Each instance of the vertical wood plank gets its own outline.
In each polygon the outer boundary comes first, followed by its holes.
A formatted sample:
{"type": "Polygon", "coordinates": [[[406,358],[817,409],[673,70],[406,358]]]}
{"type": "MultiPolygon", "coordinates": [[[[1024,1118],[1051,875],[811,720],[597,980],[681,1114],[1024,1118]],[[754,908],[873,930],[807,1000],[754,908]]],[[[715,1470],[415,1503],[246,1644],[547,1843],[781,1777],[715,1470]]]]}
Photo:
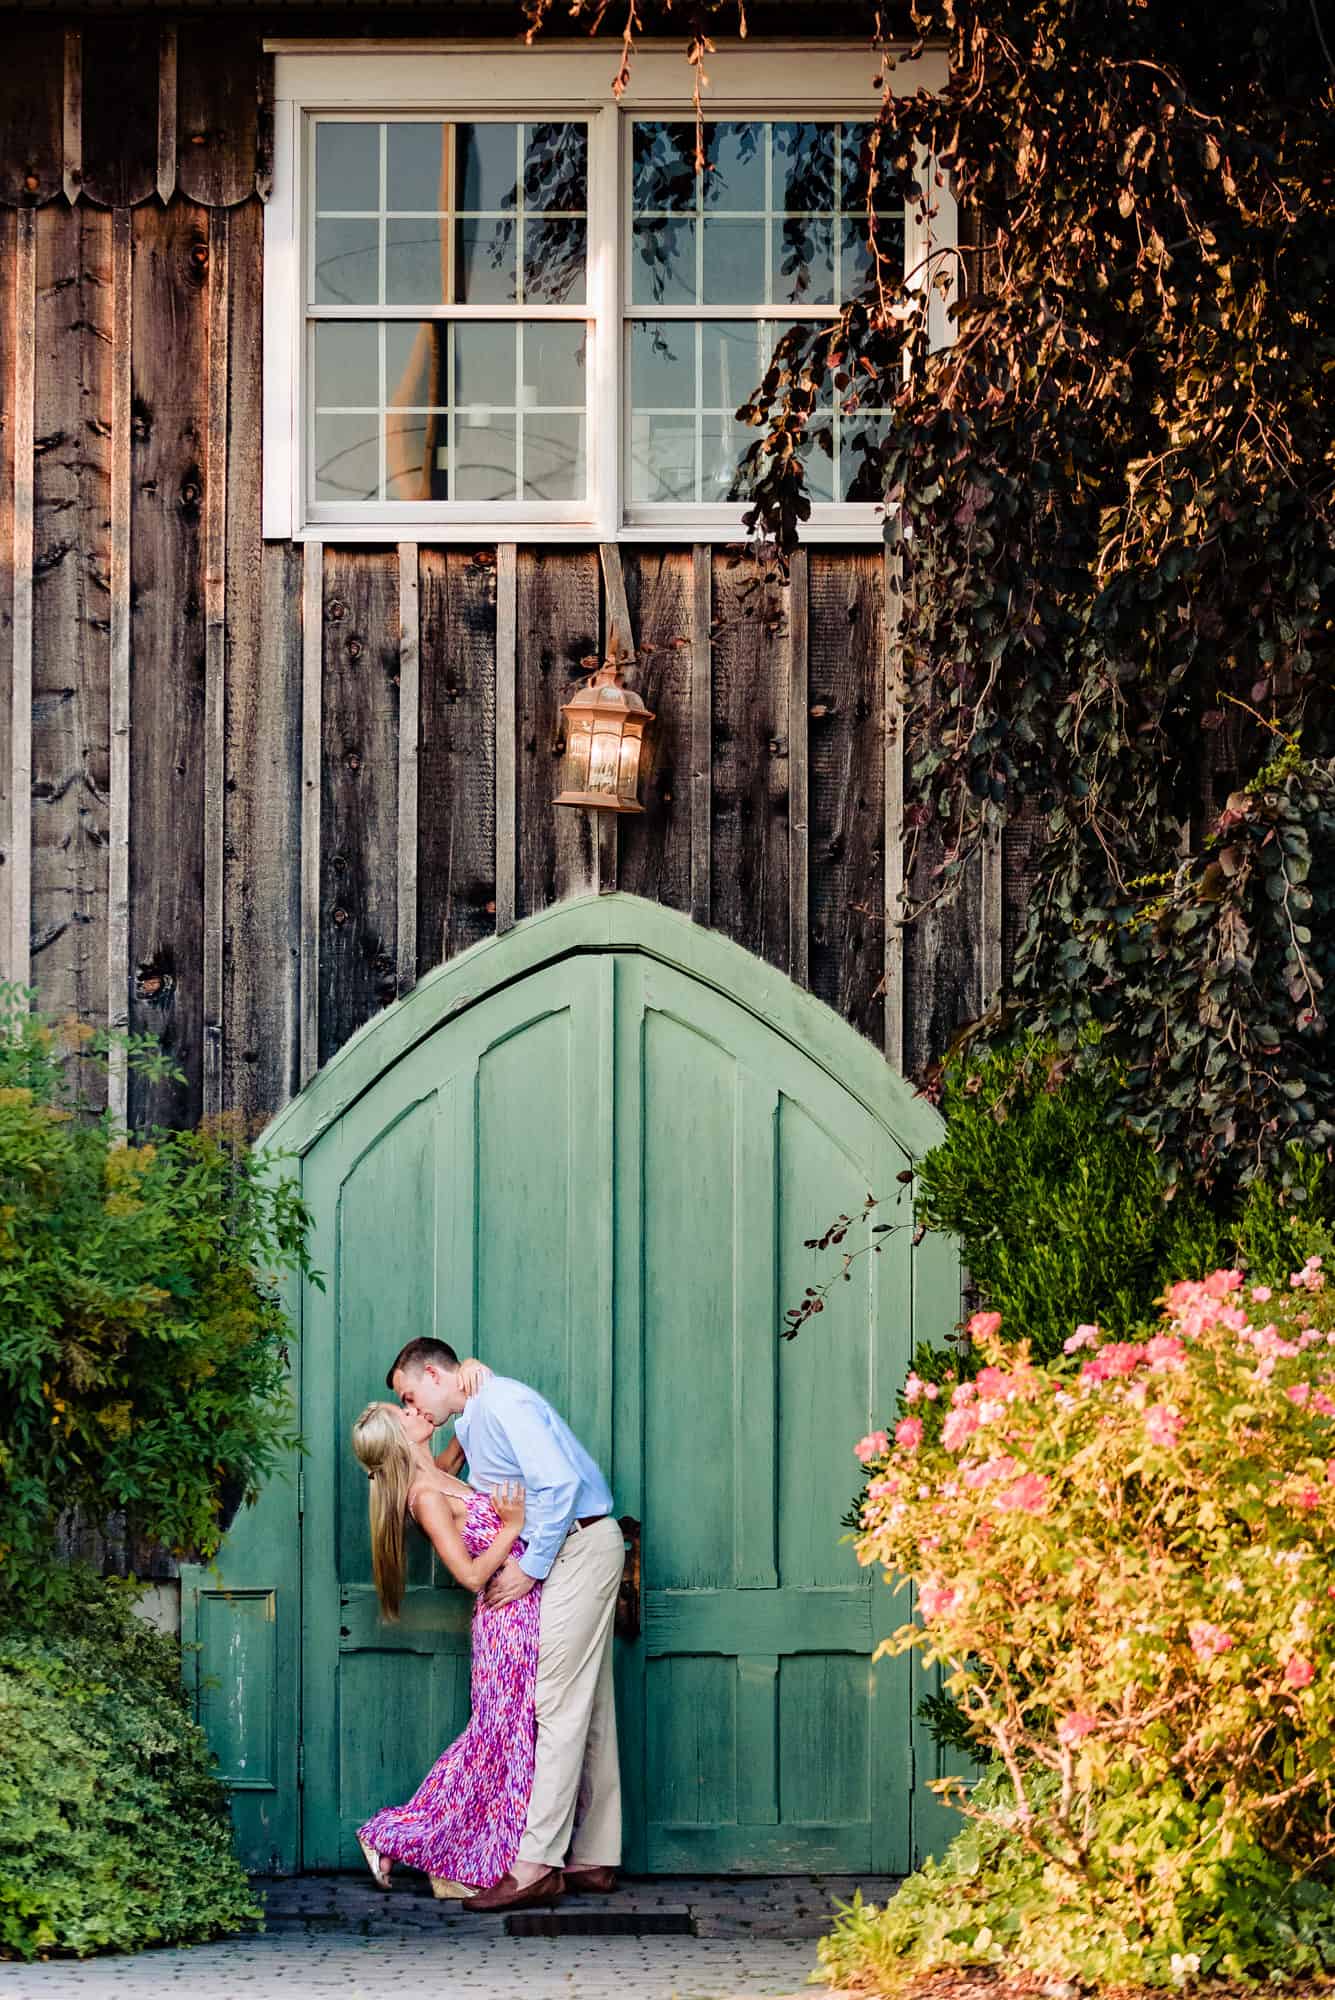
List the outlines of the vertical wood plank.
{"type": "MultiPolygon", "coordinates": [[[[130,788],[131,780],[131,551],[132,449],[133,232],[130,210],[116,209],[112,225],[111,450],[109,614],[107,1021],[112,1033],[126,1029],[129,1017],[130,788]]],[[[116,1121],[124,1123],[128,1115],[126,1066],[123,1054],[113,1048],[108,1074],[108,1107],[116,1121]]]]}
{"type": "Polygon", "coordinates": [[[208,279],[208,385],[206,459],[204,498],[204,590],[205,660],[203,770],[203,1060],[202,1099],[205,1115],[216,1116],[223,1107],[223,948],[225,917],[224,842],[224,792],[226,753],[226,542],[228,482],[229,302],[229,216],[223,210],[211,216],[208,279]]]}
{"type": "Polygon", "coordinates": [[[516,684],[517,728],[516,802],[517,810],[517,916],[529,915],[563,899],[592,890],[596,881],[593,833],[587,812],[554,806],[563,740],[560,710],[580,675],[588,671],[582,662],[597,655],[600,636],[599,564],[594,550],[524,549],[518,553],[516,684]]]}
{"type": "Polygon", "coordinates": [[[82,128],[83,43],[81,31],[76,28],[66,28],[64,36],[62,130],[62,184],[66,200],[72,204],[77,200],[82,182],[83,153],[82,128]]]}
{"type": "Polygon", "coordinates": [[[238,21],[218,21],[195,16],[185,19],[178,32],[178,134],[177,175],[179,188],[192,199],[213,207],[231,207],[255,193],[261,68],[264,61],[259,36],[238,21]]]}
{"type": "Polygon", "coordinates": [[[89,83],[82,119],[82,185],[85,196],[105,206],[134,206],[153,195],[157,179],[159,91],[159,31],[152,18],[119,16],[88,20],[83,29],[83,69],[89,83]]]}
{"type": "MultiPolygon", "coordinates": [[[[83,203],[72,208],[61,202],[41,212],[38,224],[34,501],[35,545],[33,635],[32,975],[42,1012],[102,1026],[107,1019],[107,806],[109,782],[109,543],[112,418],[112,217],[83,203]]],[[[80,1084],[100,1102],[106,1078],[90,1064],[80,1084]]]]}
{"type": "Polygon", "coordinates": [[[15,282],[17,267],[17,214],[0,208],[0,379],[5,399],[5,417],[0,422],[0,548],[4,553],[0,563],[0,980],[9,978],[9,943],[11,928],[12,762],[12,701],[14,446],[14,426],[8,415],[13,383],[17,329],[15,282]]]}
{"type": "MultiPolygon", "coordinates": [[[[620,551],[616,543],[600,544],[599,559],[603,585],[602,655],[609,658],[614,650],[618,659],[627,663],[639,691],[643,694],[620,551]]],[[[617,889],[623,815],[595,811],[591,816],[594,843],[596,884],[600,893],[611,893],[617,889]]]]}
{"type": "Polygon", "coordinates": [[[417,936],[418,974],[494,932],[497,915],[497,710],[496,685],[497,569],[492,555],[424,549],[420,550],[420,711],[417,936]]]}
{"type": "Polygon", "coordinates": [[[809,586],[807,552],[800,548],[791,555],[789,569],[789,868],[790,976],[803,988],[810,986],[809,875],[809,747],[808,684],[809,586]]]}
{"type": "Polygon", "coordinates": [[[319,1066],[320,891],[321,869],[321,777],[323,758],[323,690],[324,548],[321,542],[307,541],[303,554],[302,633],[301,857],[300,930],[300,1017],[299,1050],[300,1084],[306,1084],[319,1066]]]}
{"type": "Polygon", "coordinates": [[[737,1658],[736,1714],[737,1718],[735,1777],[738,1822],[747,1826],[777,1825],[779,1818],[779,1766],[778,1745],[779,1657],[774,1655],[743,1654],[737,1658]]]}
{"type": "Polygon", "coordinates": [[[905,850],[904,833],[904,754],[905,698],[903,653],[904,575],[902,544],[886,545],[883,555],[884,618],[883,689],[884,901],[884,1048],[887,1061],[902,1075],[905,1065],[905,958],[904,933],[905,850]]]}
{"type": "Polygon", "coordinates": [[[714,568],[716,615],[712,661],[713,725],[712,925],[786,973],[790,966],[788,792],[790,630],[787,621],[787,591],[752,557],[735,566],[716,556],[714,568]]]}
{"type": "Polygon", "coordinates": [[[8,854],[10,885],[9,927],[6,942],[7,977],[20,987],[29,985],[32,863],[32,730],[35,358],[36,324],[37,212],[27,207],[18,213],[15,270],[12,400],[14,443],[13,447],[11,665],[10,694],[10,834],[8,854]]]}
{"type": "Polygon", "coordinates": [[[517,911],[517,550],[514,544],[501,544],[497,550],[496,643],[495,656],[496,692],[495,862],[496,892],[496,931],[503,932],[514,926],[517,911]]]}
{"type": "Polygon", "coordinates": [[[418,865],[418,763],[420,716],[420,645],[418,547],[415,543],[401,543],[398,548],[399,617],[399,720],[398,745],[397,896],[396,932],[399,994],[407,992],[415,982],[417,969],[418,865]]]}
{"type": "Polygon", "coordinates": [[[687,913],[691,911],[692,814],[691,751],[692,659],[692,560],[689,550],[628,549],[623,561],[629,614],[638,645],[634,675],[636,687],[656,718],[651,730],[649,771],[642,787],[643,815],[626,815],[620,829],[619,885],[623,890],[687,913]]]}
{"type": "Polygon", "coordinates": [[[156,190],[165,206],[175,191],[177,175],[177,31],[174,25],[160,29],[158,69],[156,190]]]}
{"type": "Polygon", "coordinates": [[[320,851],[319,1059],[322,1064],[381,1007],[393,999],[396,992],[398,695],[399,646],[397,553],[390,549],[329,552],[324,612],[320,851]]]}
{"type": "Polygon", "coordinates": [[[1004,967],[1004,936],[1003,829],[1000,817],[989,820],[985,829],[980,860],[980,911],[981,915],[980,968],[982,1012],[989,1010],[1000,997],[1004,967]]]}
{"type": "Polygon", "coordinates": [[[1009,978],[1013,972],[1017,950],[1025,932],[1030,901],[1038,880],[1038,864],[1046,833],[1044,814],[1033,800],[1025,799],[1008,815],[1002,828],[1003,978],[1009,978]]]}
{"type": "Polygon", "coordinates": [[[134,304],[131,532],[133,667],[131,690],[130,1024],[135,1033],[154,1035],[179,1074],[154,1081],[130,1074],[129,1119],[134,1126],[192,1124],[202,1112],[204,1063],[204,852],[207,662],[205,474],[211,401],[209,374],[209,274],[215,251],[210,215],[181,202],[163,210],[153,203],[132,211],[134,304]]]}
{"type": "Polygon", "coordinates": [[[4,64],[0,64],[0,200],[8,205],[39,206],[54,197],[62,188],[64,124],[64,29],[46,24],[32,25],[21,15],[11,15],[5,26],[4,64]]]}
{"type": "Polygon", "coordinates": [[[689,786],[690,804],[690,912],[694,921],[705,926],[712,922],[712,788],[713,698],[712,669],[712,555],[709,546],[696,544],[692,550],[691,611],[691,701],[689,786]]]}
{"type": "Polygon", "coordinates": [[[814,549],[810,555],[809,719],[811,990],[878,1046],[883,1046],[885,947],[884,841],[885,710],[883,561],[880,553],[861,549],[837,553],[814,549]]]}

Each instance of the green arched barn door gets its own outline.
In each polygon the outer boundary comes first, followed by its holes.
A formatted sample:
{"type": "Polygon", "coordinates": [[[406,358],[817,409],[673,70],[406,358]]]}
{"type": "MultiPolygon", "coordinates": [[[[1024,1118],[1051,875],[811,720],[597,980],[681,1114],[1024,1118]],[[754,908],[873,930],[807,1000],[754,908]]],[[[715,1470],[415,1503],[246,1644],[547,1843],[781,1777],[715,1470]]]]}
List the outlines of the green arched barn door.
{"type": "Polygon", "coordinates": [[[857,1215],[868,1191],[894,1194],[897,1173],[935,1137],[935,1119],[856,1034],[768,967],[658,907],[618,896],[565,905],[442,969],[352,1042],[276,1123],[270,1143],[297,1153],[324,1283],[301,1297],[300,1393],[307,1456],[298,1494],[281,1500],[274,1485],[229,1539],[219,1576],[189,1577],[205,1715],[237,1793],[237,1822],[253,1865],[356,1866],[355,1827],[378,1805],[405,1796],[468,1714],[468,1604],[417,1543],[402,1623],[381,1624],[370,1581],[365,1482],[345,1440],[403,1339],[432,1331],[549,1394],[611,1473],[619,1511],[642,1522],[643,1621],[639,1639],[617,1645],[630,1867],[651,1872],[903,1871],[914,1851],[914,1702],[906,1664],[870,1666],[875,1641],[903,1615],[876,1578],[858,1570],[839,1526],[857,1481],[851,1443],[891,1408],[916,1340],[941,1333],[956,1319],[959,1277],[945,1248],[888,1235],[792,1345],[779,1341],[784,1311],[831,1267],[805,1247],[840,1211],[857,1215]],[[300,1713],[283,1678],[300,1653],[300,1713]],[[300,1642],[290,1627],[300,1569],[300,1642]]]}

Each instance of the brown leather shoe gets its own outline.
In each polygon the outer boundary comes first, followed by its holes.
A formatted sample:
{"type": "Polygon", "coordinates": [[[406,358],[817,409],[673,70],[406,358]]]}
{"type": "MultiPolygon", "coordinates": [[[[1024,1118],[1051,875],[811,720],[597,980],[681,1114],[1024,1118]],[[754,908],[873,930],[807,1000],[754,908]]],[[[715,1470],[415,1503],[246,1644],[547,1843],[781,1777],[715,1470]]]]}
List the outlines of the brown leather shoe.
{"type": "Polygon", "coordinates": [[[459,1907],[470,1912],[506,1912],[554,1905],[564,1892],[565,1883],[562,1871],[552,1867],[530,1884],[521,1887],[509,1872],[496,1884],[463,1902],[459,1907]]]}
{"type": "Polygon", "coordinates": [[[589,1866],[568,1866],[564,1871],[564,1885],[567,1893],[605,1895],[613,1894],[617,1886],[617,1873],[613,1867],[593,1865],[589,1866]]]}

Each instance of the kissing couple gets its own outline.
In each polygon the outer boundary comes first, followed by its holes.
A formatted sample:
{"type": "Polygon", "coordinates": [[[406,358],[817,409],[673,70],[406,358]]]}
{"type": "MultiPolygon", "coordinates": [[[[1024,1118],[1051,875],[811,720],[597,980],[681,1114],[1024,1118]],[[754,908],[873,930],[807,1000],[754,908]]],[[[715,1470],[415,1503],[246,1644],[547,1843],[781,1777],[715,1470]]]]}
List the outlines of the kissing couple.
{"type": "Polygon", "coordinates": [[[418,1337],[402,1348],[385,1378],[399,1401],[371,1403],[353,1426],[352,1447],[369,1477],[373,1575],[383,1614],[397,1619],[405,1589],[405,1538],[412,1523],[458,1582],[478,1595],[472,1623],[471,1719],[406,1804],[379,1810],[357,1835],[375,1881],[386,1889],[395,1860],[427,1874],[437,1896],[461,1898],[470,1911],[500,1911],[554,1904],[566,1892],[607,1893],[621,1858],[621,1798],[613,1687],[613,1623],[625,1552],[609,1486],[594,1461],[550,1404],[531,1387],[460,1359],[444,1341],[418,1337]],[[455,1436],[438,1457],[430,1450],[434,1431],[453,1417],[455,1436]]]}

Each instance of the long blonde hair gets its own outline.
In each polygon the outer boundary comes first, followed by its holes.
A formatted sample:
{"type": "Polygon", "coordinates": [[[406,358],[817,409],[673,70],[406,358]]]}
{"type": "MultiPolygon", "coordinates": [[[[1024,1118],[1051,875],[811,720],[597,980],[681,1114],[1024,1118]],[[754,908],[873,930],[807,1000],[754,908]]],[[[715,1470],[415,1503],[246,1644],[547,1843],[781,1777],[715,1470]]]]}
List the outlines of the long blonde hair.
{"type": "Polygon", "coordinates": [[[412,1477],[411,1453],[395,1406],[375,1401],[360,1414],[352,1429],[352,1449],[370,1477],[369,1510],[373,1577],[383,1615],[390,1622],[397,1621],[405,1590],[405,1520],[412,1477]]]}

